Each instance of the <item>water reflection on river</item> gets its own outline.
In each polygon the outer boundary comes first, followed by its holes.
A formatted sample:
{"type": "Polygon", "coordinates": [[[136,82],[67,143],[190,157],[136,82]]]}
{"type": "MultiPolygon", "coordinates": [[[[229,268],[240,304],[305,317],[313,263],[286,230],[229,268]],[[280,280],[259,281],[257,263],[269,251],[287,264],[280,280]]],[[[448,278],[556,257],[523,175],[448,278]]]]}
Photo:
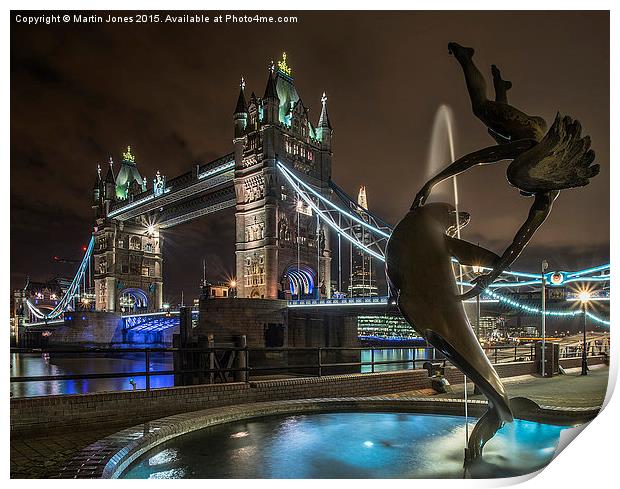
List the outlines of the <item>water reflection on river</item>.
{"type": "MultiPolygon", "coordinates": [[[[133,375],[145,371],[145,355],[141,353],[123,353],[106,355],[87,353],[77,358],[75,354],[68,355],[54,354],[25,354],[11,353],[10,377],[35,376],[98,374],[107,373],[124,373],[127,377],[115,377],[100,379],[42,381],[11,383],[11,392],[14,397],[26,397],[68,394],[80,394],[92,392],[128,390],[134,389],[129,380],[134,380],[137,389],[145,389],[145,376],[133,375]]],[[[414,364],[408,360],[427,358],[427,351],[421,348],[374,350],[374,358],[376,362],[398,359],[399,363],[383,365],[375,365],[374,372],[412,369],[414,364]]],[[[172,353],[159,352],[150,354],[150,372],[173,370],[172,353]]],[[[151,388],[172,387],[175,381],[171,374],[151,376],[151,388]]],[[[361,352],[361,362],[370,362],[373,355],[370,348],[361,352]]],[[[362,373],[372,372],[372,366],[365,365],[361,369],[362,373]]],[[[421,361],[416,367],[421,368],[421,361]]]]}
{"type": "MultiPolygon", "coordinates": [[[[48,354],[19,354],[11,353],[11,377],[18,376],[37,376],[118,373],[128,374],[127,377],[116,377],[100,379],[68,380],[43,381],[11,383],[11,392],[14,397],[25,397],[67,394],[80,394],[92,392],[128,390],[132,390],[131,378],[136,383],[136,389],[145,389],[145,376],[128,375],[145,371],[145,355],[141,353],[108,354],[104,357],[100,354],[82,354],[81,358],[76,358],[75,354],[70,355],[48,354]]],[[[172,353],[159,352],[150,354],[150,371],[164,371],[172,369],[172,353]]],[[[174,381],[172,375],[151,376],[151,388],[171,387],[174,381]]]]}
{"type": "MultiPolygon", "coordinates": [[[[411,360],[427,360],[432,357],[432,349],[428,350],[424,348],[404,348],[400,349],[375,349],[373,355],[373,350],[370,349],[362,351],[361,358],[361,363],[375,361],[373,362],[394,361],[398,361],[398,363],[393,363],[374,366],[374,372],[380,372],[410,369],[414,368],[414,364],[411,360]]],[[[373,371],[371,365],[363,365],[361,372],[365,373],[373,371]]],[[[416,362],[416,367],[421,369],[423,362],[416,362]]]]}

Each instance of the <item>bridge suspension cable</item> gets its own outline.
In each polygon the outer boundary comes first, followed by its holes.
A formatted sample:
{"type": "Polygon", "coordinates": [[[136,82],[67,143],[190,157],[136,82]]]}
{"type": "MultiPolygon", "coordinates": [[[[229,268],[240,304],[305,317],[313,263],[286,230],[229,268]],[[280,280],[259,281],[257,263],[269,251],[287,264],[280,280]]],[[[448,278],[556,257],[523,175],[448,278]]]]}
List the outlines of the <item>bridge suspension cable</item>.
{"type": "Polygon", "coordinates": [[[86,271],[88,270],[94,247],[94,235],[90,240],[78,269],[70,285],[65,292],[52,311],[48,313],[44,313],[26,298],[26,303],[29,310],[37,319],[44,320],[56,319],[67,310],[69,306],[74,299],[76,295],[79,295],[79,290],[84,287],[83,283],[86,271]]]}
{"type": "Polygon", "coordinates": [[[278,167],[288,182],[302,199],[317,215],[322,220],[338,234],[343,237],[362,250],[381,261],[384,261],[384,256],[385,244],[380,242],[388,240],[389,234],[383,231],[378,230],[362,219],[342,209],[337,206],[299,179],[280,163],[278,163],[278,167]],[[355,222],[359,225],[375,230],[373,236],[378,232],[382,235],[377,239],[372,240],[367,245],[361,242],[355,235],[351,221],[355,222]],[[349,220],[349,225],[346,230],[341,228],[336,221],[336,217],[340,214],[349,220]],[[301,188],[304,187],[317,198],[317,202],[305,191],[301,188]],[[320,208],[320,203],[325,204],[320,208]]]}
{"type": "MultiPolygon", "coordinates": [[[[392,227],[360,206],[339,187],[331,181],[330,186],[337,196],[352,210],[349,211],[332,202],[309,185],[279,161],[278,168],[303,200],[317,213],[318,217],[328,224],[339,236],[344,238],[359,249],[368,253],[384,263],[385,251],[385,245],[391,234],[392,227]],[[350,226],[342,226],[343,219],[353,221],[357,227],[361,226],[370,232],[375,238],[372,247],[365,244],[350,233],[350,226]],[[368,217],[369,222],[360,216],[368,217]]],[[[610,269],[610,263],[573,272],[559,272],[562,276],[562,284],[577,282],[604,282],[610,280],[610,273],[605,274],[589,276],[598,272],[604,272],[610,269]]],[[[531,280],[495,282],[491,287],[496,288],[517,287],[540,284],[540,274],[506,270],[502,274],[516,277],[520,277],[531,280]]],[[[479,267],[485,271],[493,270],[488,267],[479,267]]],[[[462,285],[472,285],[468,282],[462,281],[462,285]]],[[[555,272],[548,272],[549,277],[555,272]]]]}
{"type": "MultiPolygon", "coordinates": [[[[393,228],[360,206],[334,183],[330,181],[330,187],[348,210],[336,204],[320,193],[284,165],[278,161],[278,169],[304,202],[331,228],[336,232],[340,243],[340,237],[348,240],[351,245],[367,253],[381,262],[385,262],[385,247],[393,228]],[[373,238],[372,242],[360,241],[352,227],[365,229],[373,238]],[[348,225],[342,226],[344,220],[348,225]]],[[[503,272],[504,280],[492,283],[486,292],[495,299],[523,310],[537,314],[541,313],[538,309],[525,305],[495,293],[492,289],[511,288],[540,285],[540,274],[507,270],[503,272]],[[513,280],[506,280],[506,276],[512,276],[513,280]],[[519,282],[519,278],[527,279],[519,282]]],[[[549,272],[546,276],[546,280],[552,286],[563,285],[574,282],[605,282],[610,280],[610,263],[570,272],[549,272]]],[[[564,311],[546,311],[545,315],[572,316],[581,314],[580,312],[564,311]]],[[[588,312],[588,317],[604,325],[609,325],[609,322],[588,312]]],[[[458,285],[472,286],[468,280],[460,280],[458,285]]],[[[491,271],[490,267],[479,267],[484,271],[491,271]]]]}

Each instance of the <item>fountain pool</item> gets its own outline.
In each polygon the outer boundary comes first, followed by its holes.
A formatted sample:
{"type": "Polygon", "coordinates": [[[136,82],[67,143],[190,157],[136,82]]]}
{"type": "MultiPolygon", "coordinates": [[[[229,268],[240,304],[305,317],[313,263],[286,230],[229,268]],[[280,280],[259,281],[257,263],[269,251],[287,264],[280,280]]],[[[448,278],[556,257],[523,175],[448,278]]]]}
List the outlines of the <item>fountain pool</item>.
{"type": "MultiPolygon", "coordinates": [[[[358,412],[354,413],[328,413],[272,416],[232,422],[203,429],[173,438],[148,451],[125,470],[122,478],[418,478],[463,478],[463,462],[464,418],[460,416],[379,412],[358,412]]],[[[561,431],[567,427],[519,420],[501,429],[485,447],[482,459],[475,462],[468,470],[468,476],[476,478],[494,478],[524,475],[543,468],[553,459],[561,431]]]]}

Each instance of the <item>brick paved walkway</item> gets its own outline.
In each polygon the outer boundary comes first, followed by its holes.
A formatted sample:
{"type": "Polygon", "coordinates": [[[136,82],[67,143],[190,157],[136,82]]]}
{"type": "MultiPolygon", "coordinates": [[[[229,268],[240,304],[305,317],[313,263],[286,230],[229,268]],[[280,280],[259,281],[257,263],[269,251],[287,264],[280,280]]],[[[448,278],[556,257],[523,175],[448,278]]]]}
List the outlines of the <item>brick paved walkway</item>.
{"type": "MultiPolygon", "coordinates": [[[[10,466],[11,478],[45,478],[57,473],[60,467],[77,452],[92,443],[128,426],[119,426],[103,429],[93,429],[86,431],[26,437],[21,436],[11,439],[10,466]]],[[[540,404],[562,407],[587,407],[601,405],[607,388],[608,368],[603,366],[591,367],[588,377],[579,376],[580,369],[569,369],[566,375],[545,379],[530,375],[503,379],[510,397],[523,396],[530,398],[540,404]]],[[[381,396],[383,397],[417,397],[433,395],[433,391],[426,389],[381,396]]],[[[436,397],[463,398],[463,387],[456,385],[453,394],[443,394],[436,397]]],[[[473,396],[472,392],[473,388],[470,383],[469,393],[471,399],[479,399],[483,396],[473,396]]]]}
{"type": "Polygon", "coordinates": [[[90,444],[123,428],[122,426],[103,429],[96,429],[80,432],[70,432],[45,436],[39,436],[11,438],[10,447],[10,478],[46,478],[58,472],[59,466],[63,464],[77,452],[90,444]]]}
{"type": "MultiPolygon", "coordinates": [[[[603,365],[598,365],[590,368],[587,376],[580,376],[581,368],[567,369],[565,375],[560,375],[545,379],[537,376],[529,375],[502,379],[508,392],[509,397],[526,397],[543,406],[572,407],[588,407],[601,406],[605,397],[607,387],[609,368],[603,365]]],[[[451,395],[443,394],[439,397],[463,397],[463,385],[455,386],[455,393],[451,395]]],[[[480,399],[484,397],[480,395],[473,396],[473,384],[469,384],[468,392],[471,399],[480,399]]]]}

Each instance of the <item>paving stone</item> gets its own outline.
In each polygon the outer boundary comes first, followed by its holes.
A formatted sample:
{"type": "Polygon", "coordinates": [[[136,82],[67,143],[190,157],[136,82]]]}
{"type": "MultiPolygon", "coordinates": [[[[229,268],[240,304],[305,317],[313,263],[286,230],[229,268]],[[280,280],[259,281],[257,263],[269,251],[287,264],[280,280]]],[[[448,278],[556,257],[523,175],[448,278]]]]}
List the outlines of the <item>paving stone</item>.
{"type": "MultiPolygon", "coordinates": [[[[244,415],[270,414],[284,408],[307,412],[325,406],[338,404],[342,408],[354,409],[362,405],[380,407],[384,403],[402,401],[406,404],[419,402],[421,406],[433,405],[430,409],[435,409],[440,405],[461,409],[463,391],[461,386],[454,386],[455,392],[450,395],[438,395],[426,388],[393,392],[371,397],[343,397],[336,399],[303,399],[301,394],[296,400],[252,403],[241,406],[228,406],[170,416],[127,428],[120,426],[91,429],[84,431],[69,430],[49,435],[17,435],[11,437],[11,478],[84,478],[101,477],[106,462],[113,458],[118,463],[144,441],[149,443],[171,434],[194,430],[198,419],[206,426],[231,420],[244,415]],[[205,415],[206,410],[211,412],[211,418],[205,415]]],[[[608,367],[593,366],[586,377],[578,376],[578,370],[568,370],[568,375],[545,379],[527,375],[503,380],[511,397],[526,395],[542,405],[552,406],[548,410],[583,411],[599,406],[604,398],[607,385],[608,367]]],[[[486,403],[483,398],[472,394],[471,405],[483,407],[486,403]]],[[[313,383],[326,382],[321,379],[312,379],[313,383]]],[[[199,386],[195,392],[203,392],[199,386]]],[[[244,384],[241,389],[248,389],[244,384]]]]}

